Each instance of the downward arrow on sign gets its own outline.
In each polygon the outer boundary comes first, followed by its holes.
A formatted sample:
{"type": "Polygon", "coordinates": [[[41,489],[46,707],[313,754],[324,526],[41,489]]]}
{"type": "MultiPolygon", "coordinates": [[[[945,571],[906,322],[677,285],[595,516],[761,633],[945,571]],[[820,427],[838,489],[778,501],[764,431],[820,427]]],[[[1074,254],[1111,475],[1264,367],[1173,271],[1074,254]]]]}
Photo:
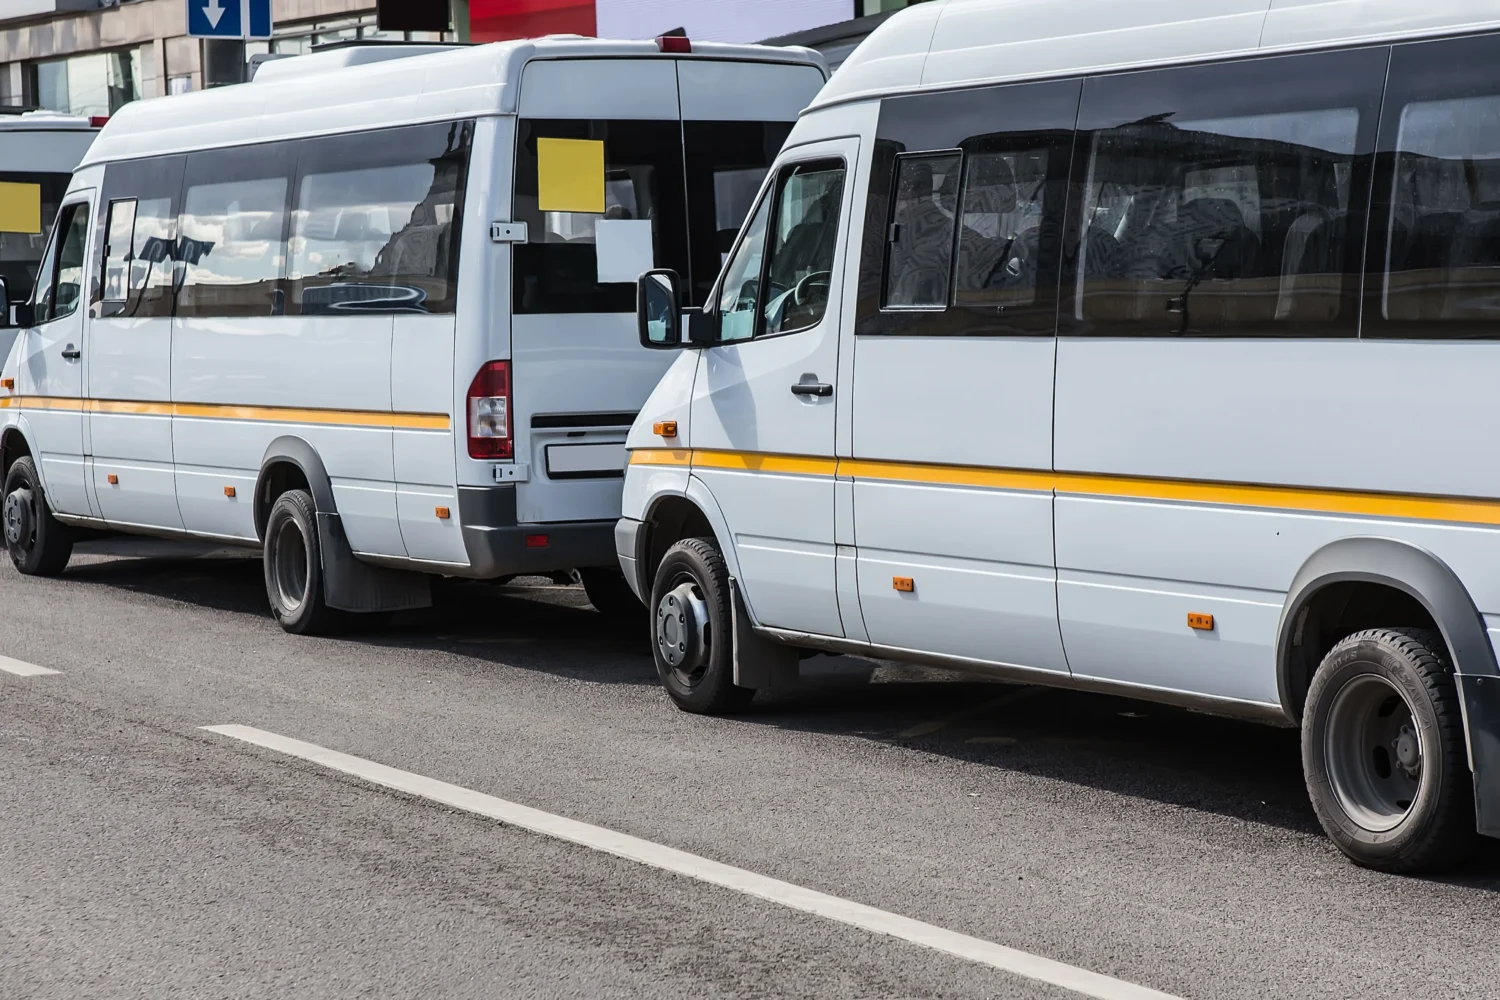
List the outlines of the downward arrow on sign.
{"type": "Polygon", "coordinates": [[[221,6],[220,0],[208,0],[205,13],[211,28],[216,28],[226,10],[221,6]]]}

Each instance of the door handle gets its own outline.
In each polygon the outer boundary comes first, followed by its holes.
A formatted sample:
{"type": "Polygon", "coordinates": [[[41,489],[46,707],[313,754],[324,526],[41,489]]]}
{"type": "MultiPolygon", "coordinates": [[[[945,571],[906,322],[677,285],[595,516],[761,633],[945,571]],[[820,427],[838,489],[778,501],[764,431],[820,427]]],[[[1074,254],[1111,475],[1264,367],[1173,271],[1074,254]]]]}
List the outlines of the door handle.
{"type": "Polygon", "coordinates": [[[61,356],[66,360],[75,361],[81,359],[81,351],[71,344],[67,344],[61,352],[61,356]]]}
{"type": "Polygon", "coordinates": [[[795,395],[803,396],[828,397],[833,394],[833,385],[826,383],[796,383],[791,386],[791,392],[795,395]]]}

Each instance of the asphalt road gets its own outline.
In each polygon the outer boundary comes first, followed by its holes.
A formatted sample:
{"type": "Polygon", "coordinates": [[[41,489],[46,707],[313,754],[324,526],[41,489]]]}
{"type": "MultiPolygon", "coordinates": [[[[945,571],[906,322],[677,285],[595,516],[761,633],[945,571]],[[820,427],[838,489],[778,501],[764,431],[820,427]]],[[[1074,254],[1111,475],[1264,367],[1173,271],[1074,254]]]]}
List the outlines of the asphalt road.
{"type": "Polygon", "coordinates": [[[1302,788],[1295,733],[1127,701],[1009,686],[852,660],[810,659],[804,684],[730,720],[677,713],[657,687],[644,639],[608,625],[576,588],[455,586],[436,610],[332,640],[288,637],[268,618],[258,562],[241,559],[79,555],[61,580],[29,580],[0,568],[0,654],[60,671],[32,678],[0,673],[0,998],[644,997],[1019,998],[1076,996],[996,969],[394,792],[200,728],[246,724],[554,813],[1185,998],[1496,998],[1500,985],[1500,843],[1442,880],[1384,876],[1350,867],[1320,834],[1302,788]]]}

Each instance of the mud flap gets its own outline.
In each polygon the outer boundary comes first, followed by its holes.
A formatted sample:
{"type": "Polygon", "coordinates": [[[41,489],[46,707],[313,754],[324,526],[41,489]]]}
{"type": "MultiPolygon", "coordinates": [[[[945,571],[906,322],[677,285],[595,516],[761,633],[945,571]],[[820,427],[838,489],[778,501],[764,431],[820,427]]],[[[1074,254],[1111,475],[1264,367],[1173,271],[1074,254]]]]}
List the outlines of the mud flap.
{"type": "Polygon", "coordinates": [[[781,689],[795,684],[799,674],[800,655],[795,648],[771,641],[757,634],[753,629],[736,581],[732,576],[729,580],[732,598],[733,656],[734,685],[754,690],[781,689]]]}
{"type": "Polygon", "coordinates": [[[1480,834],[1500,838],[1500,676],[1457,675],[1464,710],[1473,778],[1477,829],[1480,834]]]}
{"type": "Polygon", "coordinates": [[[319,512],[317,518],[324,582],[324,600],[330,608],[352,612],[383,612],[418,609],[433,606],[430,577],[422,573],[389,569],[360,562],[352,552],[338,514],[319,512]]]}

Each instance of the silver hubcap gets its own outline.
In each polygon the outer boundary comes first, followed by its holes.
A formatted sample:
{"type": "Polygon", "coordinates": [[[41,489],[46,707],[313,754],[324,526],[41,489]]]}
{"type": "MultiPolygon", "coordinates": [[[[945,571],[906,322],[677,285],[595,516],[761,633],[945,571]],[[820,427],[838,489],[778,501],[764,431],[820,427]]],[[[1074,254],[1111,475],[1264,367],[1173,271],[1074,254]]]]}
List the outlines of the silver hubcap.
{"type": "Polygon", "coordinates": [[[690,581],[684,581],[663,596],[656,610],[655,621],[655,636],[660,654],[667,665],[690,683],[706,664],[708,659],[707,606],[695,584],[690,581]]]}
{"type": "Polygon", "coordinates": [[[286,612],[292,614],[298,610],[303,601],[308,579],[308,561],[307,548],[301,532],[296,523],[288,518],[279,526],[273,542],[273,566],[279,601],[286,612]]]}
{"type": "Polygon", "coordinates": [[[3,516],[6,541],[12,547],[29,545],[32,536],[33,514],[33,503],[31,491],[21,487],[5,497],[3,516]]]}
{"type": "Polygon", "coordinates": [[[1411,708],[1403,693],[1383,677],[1367,674],[1350,679],[1336,694],[1329,716],[1325,752],[1333,792],[1347,815],[1362,827],[1373,832],[1389,831],[1401,823],[1411,810],[1420,790],[1424,766],[1423,744],[1411,708]]]}

